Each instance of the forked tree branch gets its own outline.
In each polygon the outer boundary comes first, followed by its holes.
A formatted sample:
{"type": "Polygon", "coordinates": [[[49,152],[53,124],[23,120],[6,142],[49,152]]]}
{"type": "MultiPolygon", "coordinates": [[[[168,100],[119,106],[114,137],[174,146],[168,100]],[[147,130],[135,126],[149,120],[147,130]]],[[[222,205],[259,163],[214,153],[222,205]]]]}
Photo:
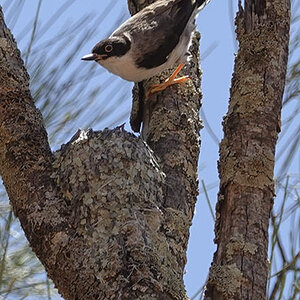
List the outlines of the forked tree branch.
{"type": "Polygon", "coordinates": [[[15,213],[19,219],[31,246],[43,264],[64,299],[186,299],[183,277],[189,228],[197,195],[197,162],[199,151],[199,124],[198,110],[200,106],[198,56],[198,43],[194,45],[192,50],[194,57],[188,70],[194,79],[193,83],[180,87],[173,87],[150,103],[145,102],[144,134],[146,142],[119,128],[100,132],[80,131],[56,153],[51,153],[40,112],[35,107],[29,90],[28,77],[14,39],[5,25],[1,9],[0,16],[0,57],[1,61],[0,80],[0,171],[15,213]]]}

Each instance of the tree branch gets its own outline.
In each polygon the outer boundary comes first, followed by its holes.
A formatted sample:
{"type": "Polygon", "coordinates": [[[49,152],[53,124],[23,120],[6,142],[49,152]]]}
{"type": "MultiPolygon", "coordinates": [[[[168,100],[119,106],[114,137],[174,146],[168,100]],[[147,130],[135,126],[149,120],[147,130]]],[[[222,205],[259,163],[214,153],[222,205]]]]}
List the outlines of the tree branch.
{"type": "Polygon", "coordinates": [[[0,55],[1,60],[0,83],[0,171],[14,210],[20,221],[31,246],[43,264],[64,299],[156,299],[187,299],[183,279],[188,234],[197,194],[197,162],[199,151],[199,124],[198,110],[200,106],[198,55],[198,44],[193,45],[194,58],[187,71],[194,78],[193,82],[181,87],[172,87],[150,103],[145,103],[143,135],[150,146],[141,138],[137,138],[119,128],[100,132],[80,131],[56,153],[51,153],[40,112],[34,106],[28,87],[28,77],[15,42],[4,22],[1,10],[0,19],[0,55]]]}
{"type": "MultiPolygon", "coordinates": [[[[20,53],[10,32],[7,28],[4,22],[2,10],[0,6],[0,58],[1,60],[0,83],[0,151],[1,175],[15,212],[21,222],[23,227],[28,229],[26,237],[30,240],[46,238],[44,235],[45,228],[41,228],[40,220],[33,215],[42,207],[52,212],[53,217],[58,223],[59,217],[59,212],[54,209],[50,204],[49,208],[44,202],[44,194],[45,190],[51,192],[54,188],[53,182],[50,178],[52,159],[53,159],[47,140],[47,134],[43,125],[42,117],[39,111],[35,107],[29,89],[29,78],[22,61],[20,53]],[[34,227],[36,232],[31,232],[34,227]]],[[[52,227],[57,225],[48,223],[48,226],[52,227]]]]}
{"type": "Polygon", "coordinates": [[[235,62],[228,113],[224,119],[224,137],[220,146],[220,157],[219,164],[220,184],[219,197],[217,205],[217,220],[215,226],[217,248],[210,271],[205,299],[265,299],[268,270],[267,256],[268,248],[268,229],[269,217],[274,195],[274,186],[273,177],[275,148],[280,125],[281,104],[284,88],[288,54],[290,15],[290,5],[289,0],[262,1],[252,0],[245,0],[245,10],[240,6],[236,19],[236,31],[240,46],[235,62]]]}

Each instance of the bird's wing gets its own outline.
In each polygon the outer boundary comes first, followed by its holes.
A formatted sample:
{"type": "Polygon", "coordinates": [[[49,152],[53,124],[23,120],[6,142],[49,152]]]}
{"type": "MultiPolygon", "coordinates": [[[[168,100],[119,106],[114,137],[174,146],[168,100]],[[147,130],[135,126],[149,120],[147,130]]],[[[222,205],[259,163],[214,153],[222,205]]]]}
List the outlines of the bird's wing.
{"type": "Polygon", "coordinates": [[[160,65],[167,61],[168,56],[176,46],[189,20],[195,9],[196,2],[191,0],[163,0],[150,5],[127,21],[111,35],[117,35],[128,31],[133,40],[132,47],[134,47],[133,52],[135,56],[134,58],[138,67],[146,68],[149,69],[160,65]]]}

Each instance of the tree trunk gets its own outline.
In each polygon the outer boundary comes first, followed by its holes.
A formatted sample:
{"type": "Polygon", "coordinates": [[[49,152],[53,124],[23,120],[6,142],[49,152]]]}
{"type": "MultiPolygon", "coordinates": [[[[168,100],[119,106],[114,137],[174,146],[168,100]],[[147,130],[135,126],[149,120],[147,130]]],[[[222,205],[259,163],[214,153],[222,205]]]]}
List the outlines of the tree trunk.
{"type": "Polygon", "coordinates": [[[268,225],[270,212],[273,203],[274,191],[273,173],[275,148],[280,126],[281,103],[284,89],[288,52],[290,17],[290,0],[245,0],[244,10],[239,2],[239,11],[236,18],[237,34],[240,45],[235,62],[228,113],[224,119],[224,137],[220,146],[220,157],[219,164],[220,186],[217,208],[217,217],[215,228],[217,249],[210,270],[205,299],[221,300],[238,299],[266,299],[266,288],[268,273],[268,225]]]}
{"type": "MultiPolygon", "coordinates": [[[[54,282],[60,294],[66,299],[179,299],[187,299],[183,281],[183,275],[188,237],[198,189],[197,169],[200,141],[199,135],[200,121],[198,116],[201,96],[199,91],[200,79],[198,45],[200,35],[195,34],[195,42],[192,48],[193,59],[185,71],[194,80],[184,85],[172,86],[162,93],[153,95],[148,102],[143,99],[136,99],[142,106],[143,134],[144,140],[124,131],[120,128],[98,132],[88,131],[78,131],[73,138],[56,153],[51,153],[41,115],[34,105],[29,89],[29,80],[14,39],[4,23],[3,14],[0,7],[0,56],[1,60],[0,83],[0,172],[15,213],[20,221],[30,245],[44,265],[49,276],[54,282]]],[[[131,12],[141,9],[138,1],[128,1],[131,12]]],[[[142,1],[144,6],[152,1],[142,1]]]]}

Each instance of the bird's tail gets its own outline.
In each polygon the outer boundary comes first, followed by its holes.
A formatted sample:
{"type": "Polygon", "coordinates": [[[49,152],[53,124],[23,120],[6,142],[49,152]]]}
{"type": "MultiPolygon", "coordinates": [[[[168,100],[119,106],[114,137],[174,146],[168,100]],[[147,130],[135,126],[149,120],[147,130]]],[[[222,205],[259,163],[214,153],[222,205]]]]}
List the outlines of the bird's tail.
{"type": "Polygon", "coordinates": [[[211,0],[196,0],[196,4],[198,9],[198,11],[204,8],[210,1],[211,0]]]}

